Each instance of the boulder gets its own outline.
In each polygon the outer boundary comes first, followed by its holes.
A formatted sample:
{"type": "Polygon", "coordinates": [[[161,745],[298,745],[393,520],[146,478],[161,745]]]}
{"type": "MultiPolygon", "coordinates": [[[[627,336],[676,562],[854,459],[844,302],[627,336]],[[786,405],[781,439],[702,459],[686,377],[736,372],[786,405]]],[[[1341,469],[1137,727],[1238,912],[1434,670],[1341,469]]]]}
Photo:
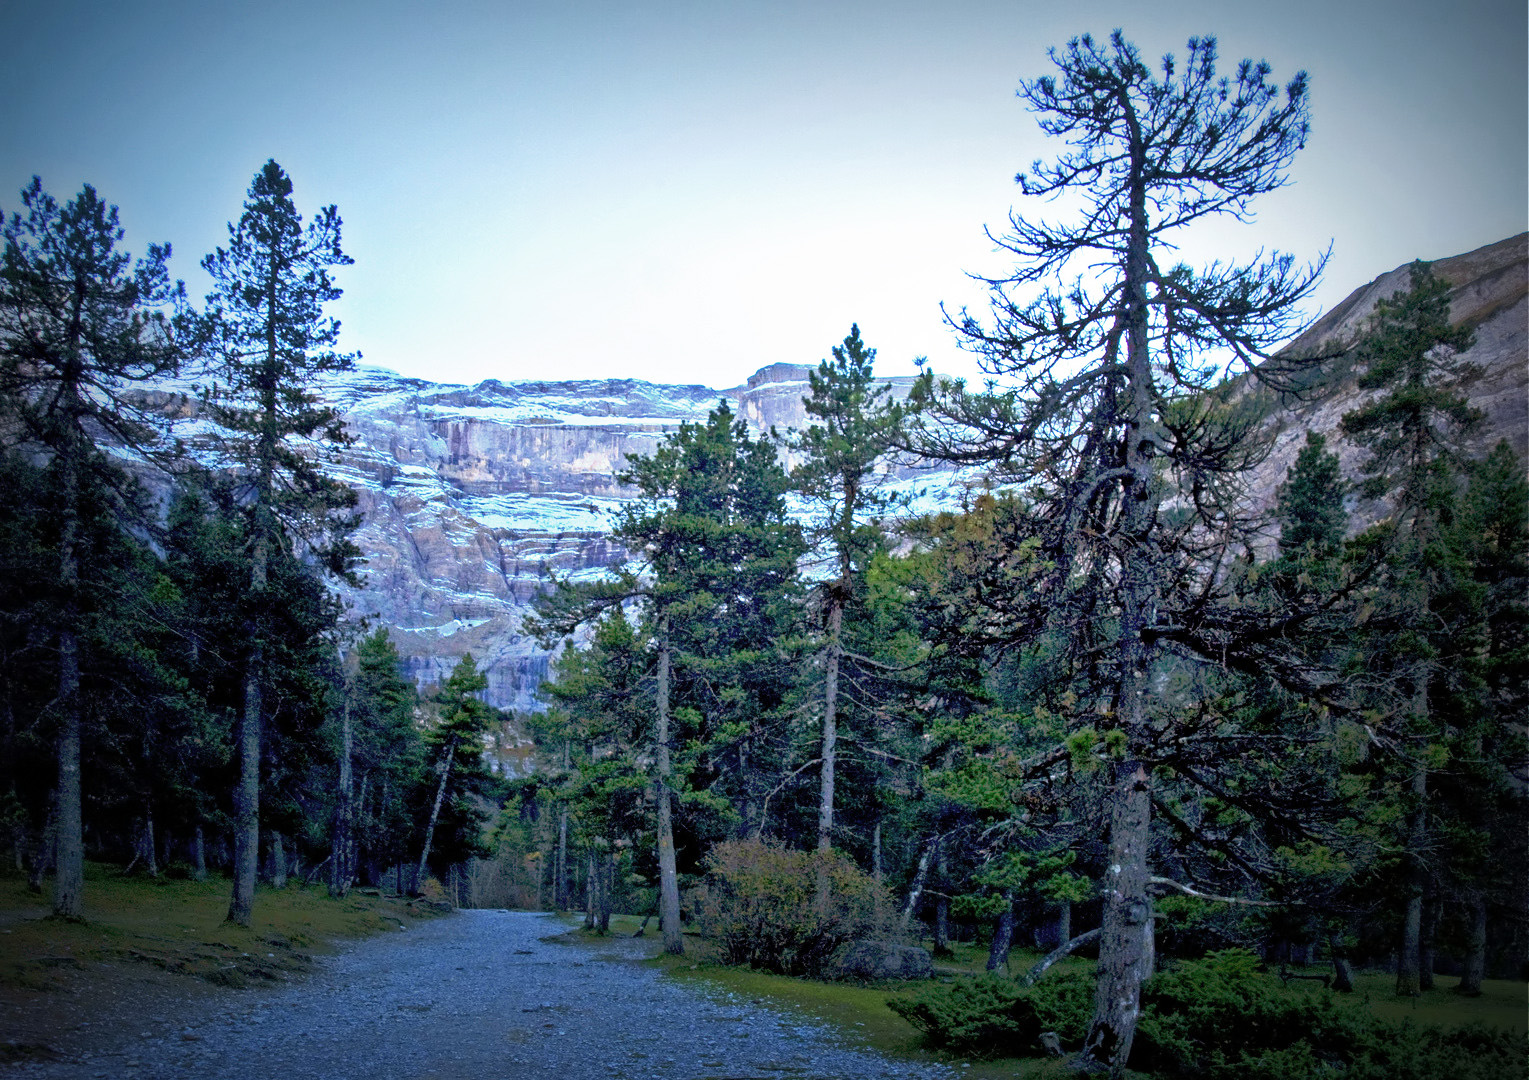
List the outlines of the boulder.
{"type": "Polygon", "coordinates": [[[850,943],[842,949],[832,965],[835,978],[873,980],[929,978],[932,971],[932,961],[929,952],[921,947],[891,944],[877,941],[862,940],[850,943]]]}

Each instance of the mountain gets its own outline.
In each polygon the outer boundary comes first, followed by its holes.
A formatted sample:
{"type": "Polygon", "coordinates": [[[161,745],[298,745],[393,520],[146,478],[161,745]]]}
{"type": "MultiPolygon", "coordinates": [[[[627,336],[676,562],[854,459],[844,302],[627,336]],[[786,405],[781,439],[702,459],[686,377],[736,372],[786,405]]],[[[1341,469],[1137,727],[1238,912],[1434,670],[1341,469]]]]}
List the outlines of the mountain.
{"type": "MultiPolygon", "coordinates": [[[[682,422],[700,420],[723,399],[756,430],[802,428],[807,420],[802,403],[810,367],[780,363],[762,369],[741,386],[723,390],[629,380],[485,382],[469,387],[410,379],[376,368],[359,368],[325,386],[324,395],[341,408],[357,443],[342,455],[336,474],[356,487],[365,520],[356,539],[366,555],[362,587],[347,596],[357,613],[372,616],[391,630],[411,676],[422,683],[437,681],[469,650],[488,674],[490,703],[503,708],[534,709],[536,688],[547,672],[549,655],[523,632],[523,616],[551,575],[597,576],[627,555],[608,535],[629,493],[615,478],[628,457],[645,455],[682,422]]],[[[1468,393],[1489,417],[1476,449],[1507,436],[1521,455],[1529,453],[1529,371],[1526,236],[1522,235],[1433,265],[1454,287],[1452,317],[1475,328],[1477,342],[1466,357],[1483,368],[1468,393]]],[[[1350,469],[1358,452],[1336,436],[1338,420],[1361,399],[1351,380],[1315,401],[1285,400],[1272,412],[1273,449],[1248,479],[1248,499],[1266,509],[1309,429],[1329,433],[1350,469]]],[[[1377,300],[1407,285],[1406,266],[1362,286],[1289,346],[1289,351],[1331,351],[1356,341],[1377,300]]],[[[898,484],[923,493],[921,507],[957,504],[965,478],[945,468],[900,464],[889,469],[898,484]]],[[[893,379],[893,393],[906,396],[912,379],[893,379]]],[[[1380,511],[1358,506],[1361,517],[1380,511]]]]}
{"type": "MultiPolygon", "coordinates": [[[[500,708],[533,709],[535,688],[547,673],[549,655],[523,632],[522,618],[551,575],[597,576],[627,555],[608,535],[630,493],[615,479],[627,458],[651,453],[665,434],[686,421],[700,422],[722,399],[756,429],[804,427],[808,366],[774,364],[753,375],[745,385],[726,390],[622,380],[504,383],[492,379],[471,387],[429,383],[373,368],[355,370],[329,384],[324,395],[342,409],[355,442],[334,473],[357,489],[365,522],[355,539],[367,556],[361,588],[347,597],[357,612],[375,616],[392,631],[410,675],[423,684],[440,678],[469,650],[489,676],[488,700],[500,708]]],[[[951,483],[951,471],[902,466],[892,469],[898,482],[921,489],[951,483]]],[[[891,380],[895,393],[905,397],[913,379],[891,380]]]]}
{"type": "MultiPolygon", "coordinates": [[[[1482,457],[1498,440],[1506,438],[1522,460],[1529,457],[1529,232],[1460,255],[1431,263],[1433,273],[1451,285],[1451,322],[1471,327],[1476,341],[1461,357],[1480,368],[1480,374],[1462,388],[1472,404],[1485,413],[1485,421],[1465,445],[1473,456],[1482,457]]],[[[1327,434],[1330,448],[1338,454],[1347,475],[1353,476],[1363,452],[1342,438],[1337,429],[1342,416],[1366,399],[1349,377],[1339,377],[1333,390],[1300,400],[1287,397],[1272,414],[1273,441],[1269,456],[1246,478],[1251,505],[1260,511],[1273,505],[1277,488],[1304,443],[1307,430],[1327,434]]],[[[1379,300],[1409,287],[1410,270],[1406,264],[1380,276],[1355,291],[1281,351],[1282,356],[1330,354],[1354,344],[1361,336],[1379,300]]],[[[1357,523],[1376,518],[1385,508],[1358,503],[1349,506],[1357,523]]]]}

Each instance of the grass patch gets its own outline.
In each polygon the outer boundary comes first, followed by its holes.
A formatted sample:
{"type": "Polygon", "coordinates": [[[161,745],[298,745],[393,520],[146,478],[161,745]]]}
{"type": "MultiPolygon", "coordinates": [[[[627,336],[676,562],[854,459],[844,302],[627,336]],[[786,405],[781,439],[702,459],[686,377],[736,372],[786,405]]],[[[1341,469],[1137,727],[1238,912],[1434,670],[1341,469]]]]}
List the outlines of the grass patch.
{"type": "Polygon", "coordinates": [[[219,876],[203,882],[122,875],[114,866],[87,863],[83,923],[49,917],[51,883],[40,896],[27,890],[24,879],[15,873],[0,874],[0,985],[43,991],[61,986],[66,972],[111,962],[145,964],[173,973],[192,975],[220,985],[241,986],[285,978],[308,970],[314,951],[322,951],[329,941],[391,931],[436,913],[433,909],[394,898],[353,894],[342,900],[331,899],[323,887],[305,888],[295,881],[284,890],[257,888],[253,926],[246,930],[225,921],[231,885],[219,876]]]}
{"type": "MultiPolygon", "coordinates": [[[[1453,992],[1458,980],[1451,977],[1436,977],[1436,988],[1413,999],[1397,997],[1394,992],[1395,976],[1387,973],[1357,972],[1354,977],[1355,991],[1350,995],[1334,995],[1341,1002],[1345,1000],[1364,1005],[1377,1017],[1389,1021],[1409,1020],[1417,1024],[1440,1027],[1455,1027],[1477,1024],[1509,1031],[1524,1032],[1529,1018],[1529,983],[1506,980],[1483,980],[1483,994],[1473,999],[1453,992]]],[[[1288,993],[1325,994],[1331,992],[1314,983],[1291,983],[1288,993]]],[[[1319,974],[1326,972],[1313,968],[1310,973],[1319,974]]]]}
{"type": "MultiPolygon", "coordinates": [[[[653,960],[672,978],[699,981],[752,1001],[762,1002],[831,1025],[859,1045],[902,1060],[964,1065],[961,1076],[980,1080],[1059,1080],[1070,1075],[1061,1061],[1009,1058],[978,1061],[920,1047],[918,1031],[886,1005],[889,998],[910,996],[920,984],[896,983],[861,985],[790,977],[720,965],[702,940],[686,936],[687,957],[660,955],[653,960]]],[[[958,957],[950,966],[953,972],[971,958],[958,957]]],[[[640,918],[630,921],[632,931],[640,924],[640,918]]],[[[1020,954],[1015,952],[1015,969],[1019,970],[1020,954]]],[[[981,963],[985,963],[986,949],[981,950],[981,963]]],[[[612,931],[617,931],[617,919],[612,919],[612,931]]]]}

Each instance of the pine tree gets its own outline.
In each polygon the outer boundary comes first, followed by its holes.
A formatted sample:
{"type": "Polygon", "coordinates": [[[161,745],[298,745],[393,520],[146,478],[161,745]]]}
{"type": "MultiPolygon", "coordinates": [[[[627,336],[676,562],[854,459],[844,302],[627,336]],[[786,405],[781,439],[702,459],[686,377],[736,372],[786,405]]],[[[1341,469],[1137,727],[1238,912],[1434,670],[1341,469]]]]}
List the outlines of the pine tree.
{"type": "MultiPolygon", "coordinates": [[[[904,406],[892,401],[889,386],[877,386],[872,372],[876,350],[865,347],[856,324],[849,334],[809,376],[809,392],[803,402],[806,413],[817,422],[787,441],[787,447],[803,458],[790,474],[794,488],[819,508],[822,516],[811,537],[832,566],[832,576],[821,586],[823,695],[817,849],[825,854],[833,844],[840,666],[844,659],[843,620],[870,559],[885,544],[877,520],[895,504],[877,477],[876,465],[898,445],[903,434],[904,406]]],[[[819,861],[819,893],[827,887],[827,861],[819,861]]]]}
{"type": "Polygon", "coordinates": [[[1074,224],[1015,215],[998,243],[1020,261],[1010,276],[989,279],[993,297],[988,323],[964,312],[954,321],[966,344],[1008,389],[983,394],[928,379],[920,390],[952,430],[925,423],[927,449],[950,460],[988,463],[1000,480],[1030,487],[1052,576],[1039,590],[1040,619],[1088,674],[1094,712],[1120,741],[1114,772],[1096,1010],[1081,1059],[1085,1067],[1123,1073],[1139,1015],[1140,985],[1154,967],[1149,845],[1157,724],[1166,718],[1153,689],[1170,652],[1220,657],[1220,630],[1207,628],[1213,599],[1199,583],[1226,579],[1208,570],[1241,536],[1236,479],[1256,454],[1256,406],[1216,388],[1228,357],[1267,383],[1292,373],[1266,358],[1299,327],[1296,306],[1313,288],[1322,264],[1303,270],[1281,254],[1247,264],[1215,262],[1203,270],[1170,263],[1179,231],[1215,215],[1247,219],[1256,197],[1280,187],[1307,132],[1307,80],[1301,72],[1280,92],[1266,63],[1243,61],[1231,77],[1218,77],[1214,39],[1190,39],[1183,64],[1166,57],[1156,74],[1117,30],[1106,45],[1085,35],[1051,55],[1059,72],[1023,84],[1019,94],[1040,116],[1041,130],[1070,144],[1059,157],[1017,177],[1026,197],[1070,197],[1084,204],[1074,224]]]}
{"type": "Polygon", "coordinates": [[[787,624],[798,556],[803,552],[800,529],[786,518],[784,497],[788,481],[768,440],[751,438],[743,424],[722,401],[703,424],[683,424],[651,456],[635,460],[620,479],[638,489],[639,496],[614,534],[648,565],[645,589],[657,652],[656,725],[655,735],[661,922],[666,952],[682,953],[672,803],[676,779],[671,754],[675,659],[702,683],[691,702],[698,718],[711,721],[689,735],[698,752],[713,761],[737,749],[766,713],[781,705],[781,687],[763,662],[774,652],[779,629],[787,624]],[[754,692],[712,694],[708,687],[731,687],[754,692]]]}
{"type": "Polygon", "coordinates": [[[342,894],[358,876],[368,856],[377,856],[396,862],[408,841],[412,823],[405,795],[419,783],[425,749],[415,718],[418,696],[413,684],[402,676],[400,654],[385,628],[379,628],[359,641],[347,662],[347,680],[340,708],[341,727],[337,757],[341,770],[332,855],[331,890],[342,894]]]}
{"type": "Polygon", "coordinates": [[[250,518],[249,587],[242,604],[248,642],[238,740],[241,767],[237,786],[234,878],[229,920],[250,925],[258,858],[260,766],[270,599],[268,587],[269,564],[276,548],[301,543],[332,571],[344,573],[357,552],[346,538],[358,522],[348,511],[355,503],[355,492],[323,475],[320,458],[307,449],[341,446],[348,442],[338,410],[320,403],[315,386],[321,376],[353,367],[355,357],[334,352],[340,324],[323,314],[323,305],[340,297],[328,271],[352,262],[340,248],[341,218],[331,205],[305,225],[292,200],[293,184],[278,164],[270,160],[254,177],[239,221],[229,225],[229,245],[208,255],[201,263],[215,284],[207,299],[204,332],[213,357],[213,381],[207,393],[211,416],[228,433],[222,448],[237,477],[239,499],[250,518]]]}
{"type": "Polygon", "coordinates": [[[34,179],[21,195],[24,210],[4,220],[4,258],[0,270],[0,422],[47,455],[58,523],[55,610],[49,617],[57,648],[57,878],[53,904],[56,915],[82,918],[83,858],[81,776],[81,647],[88,602],[82,584],[86,520],[94,500],[114,508],[119,519],[142,519],[143,500],[123,471],[95,443],[108,439],[129,450],[147,450],[153,430],[127,397],[127,382],[174,371],[183,355],[172,321],[185,296],[179,283],[171,285],[166,267],[171,248],[153,244],[138,262],[119,249],[123,236],[116,207],[107,205],[89,185],[62,207],[34,179]]]}
{"type": "Polygon", "coordinates": [[[462,657],[434,696],[436,718],[427,735],[428,750],[435,758],[435,788],[415,876],[415,890],[419,890],[425,880],[430,857],[447,792],[461,773],[476,774],[480,772],[486,732],[495,712],[479,696],[488,686],[487,676],[480,672],[472,655],[468,653],[462,657]]]}
{"type": "Polygon", "coordinates": [[[1426,263],[1414,262],[1409,271],[1410,287],[1379,303],[1359,352],[1360,388],[1382,391],[1375,399],[1342,417],[1342,432],[1371,454],[1362,464],[1364,495],[1389,500],[1392,513],[1360,538],[1361,546],[1380,554],[1381,569],[1361,639],[1362,668],[1389,731],[1399,740],[1401,765],[1406,773],[1406,897],[1396,992],[1414,996],[1433,973],[1423,971],[1425,896],[1436,884],[1429,871],[1429,772],[1446,756],[1452,708],[1466,689],[1461,680],[1475,601],[1469,593],[1469,572],[1451,536],[1462,479],[1461,436],[1480,422],[1481,413],[1469,405],[1458,384],[1472,369],[1458,357],[1474,340],[1468,328],[1450,325],[1449,285],[1433,275],[1426,263]]]}

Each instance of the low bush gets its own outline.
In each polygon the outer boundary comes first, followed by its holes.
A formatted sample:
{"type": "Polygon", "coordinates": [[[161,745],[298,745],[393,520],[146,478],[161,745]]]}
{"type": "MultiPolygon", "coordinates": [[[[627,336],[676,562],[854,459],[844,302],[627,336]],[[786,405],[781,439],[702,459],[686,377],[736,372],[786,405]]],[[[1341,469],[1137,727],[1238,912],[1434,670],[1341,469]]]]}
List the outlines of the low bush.
{"type": "Polygon", "coordinates": [[[912,997],[888,999],[887,1005],[920,1031],[927,1045],[975,1057],[1022,1056],[1040,1053],[1039,1035],[1053,1030],[1064,1043],[1082,1043],[1093,1011],[1094,977],[1086,972],[1060,972],[1027,989],[1010,977],[990,973],[927,985],[912,997]]]}
{"type": "Polygon", "coordinates": [[[883,930],[887,901],[881,888],[842,854],[797,851],[766,841],[729,841],[714,846],[707,860],[708,872],[697,898],[702,934],[716,947],[723,962],[786,975],[817,975],[825,973],[836,950],[853,939],[875,936],[883,930]],[[827,904],[819,904],[817,896],[818,867],[825,867],[831,887],[827,904]]]}
{"type": "MultiPolygon", "coordinates": [[[[1184,962],[1146,982],[1142,997],[1143,1010],[1129,1065],[1166,1080],[1430,1080],[1491,1080],[1526,1076],[1529,1042],[1524,1035],[1476,1026],[1440,1029],[1377,1019],[1361,1005],[1324,996],[1291,994],[1258,968],[1259,958],[1243,949],[1209,953],[1203,961],[1184,962]]],[[[1030,988],[1003,976],[984,975],[926,987],[911,998],[889,1001],[890,1006],[921,1031],[927,1044],[977,1056],[1040,1056],[1039,1033],[1054,1030],[1066,1047],[1081,1046],[1093,1011],[1093,976],[1082,972],[1058,974],[1030,988]]]]}

